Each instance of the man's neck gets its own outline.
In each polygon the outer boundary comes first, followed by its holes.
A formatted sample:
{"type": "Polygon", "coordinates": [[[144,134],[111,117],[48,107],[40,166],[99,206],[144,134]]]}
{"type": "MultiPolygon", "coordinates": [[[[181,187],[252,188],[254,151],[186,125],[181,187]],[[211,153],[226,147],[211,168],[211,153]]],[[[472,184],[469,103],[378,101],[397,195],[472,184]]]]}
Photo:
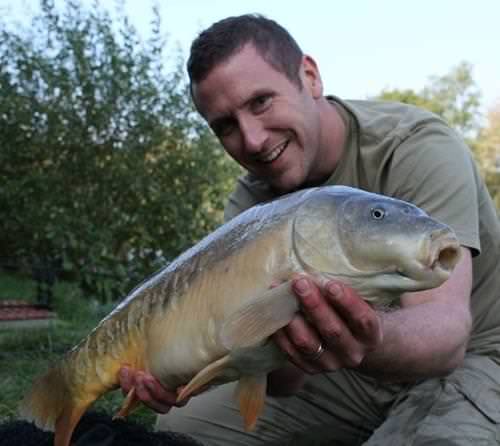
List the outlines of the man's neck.
{"type": "Polygon", "coordinates": [[[321,178],[321,182],[326,181],[332,174],[338,165],[345,151],[347,139],[349,123],[343,118],[342,113],[339,109],[340,105],[333,103],[324,97],[320,103],[321,135],[320,142],[319,159],[315,161],[319,167],[318,174],[318,178],[321,178]]]}

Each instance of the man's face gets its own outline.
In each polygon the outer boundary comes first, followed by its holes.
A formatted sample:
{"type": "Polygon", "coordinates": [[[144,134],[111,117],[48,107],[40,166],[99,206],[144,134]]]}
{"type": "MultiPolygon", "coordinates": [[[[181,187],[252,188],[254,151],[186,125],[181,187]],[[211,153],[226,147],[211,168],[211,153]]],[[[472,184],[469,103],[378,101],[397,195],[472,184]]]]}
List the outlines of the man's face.
{"type": "Polygon", "coordinates": [[[240,164],[249,171],[268,182],[272,187],[280,192],[288,192],[308,183],[320,180],[317,176],[322,169],[319,165],[321,137],[320,116],[316,102],[322,95],[321,81],[314,60],[304,57],[300,72],[303,87],[301,88],[271,66],[260,56],[253,46],[249,44],[229,59],[215,67],[202,82],[193,85],[193,97],[198,109],[213,130],[228,153],[240,164]]]}

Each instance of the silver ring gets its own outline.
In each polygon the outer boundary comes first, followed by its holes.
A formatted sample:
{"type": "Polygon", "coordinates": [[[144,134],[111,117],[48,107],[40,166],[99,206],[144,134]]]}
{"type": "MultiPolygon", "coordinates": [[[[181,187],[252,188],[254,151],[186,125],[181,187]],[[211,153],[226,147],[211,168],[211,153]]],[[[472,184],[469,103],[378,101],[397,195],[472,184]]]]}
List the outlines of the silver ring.
{"type": "Polygon", "coordinates": [[[319,359],[324,352],[325,350],[322,344],[320,343],[317,349],[314,353],[310,354],[307,355],[307,359],[311,361],[315,361],[315,360],[319,359]]]}

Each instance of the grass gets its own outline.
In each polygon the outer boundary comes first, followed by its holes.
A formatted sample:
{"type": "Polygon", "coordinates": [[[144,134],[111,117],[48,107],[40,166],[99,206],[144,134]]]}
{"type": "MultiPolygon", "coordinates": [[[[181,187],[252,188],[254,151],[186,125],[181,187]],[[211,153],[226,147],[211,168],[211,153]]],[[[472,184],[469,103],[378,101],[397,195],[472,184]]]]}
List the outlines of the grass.
{"type": "MultiPolygon", "coordinates": [[[[48,328],[7,330],[0,331],[0,387],[2,391],[0,398],[0,422],[16,419],[18,404],[36,376],[42,373],[65,352],[87,335],[90,330],[111,310],[111,306],[98,305],[95,301],[83,298],[78,287],[71,283],[59,282],[54,286],[54,307],[59,319],[57,323],[48,328]]],[[[20,274],[8,273],[0,271],[0,300],[20,299],[34,302],[36,298],[36,284],[30,279],[20,274]]],[[[119,390],[107,394],[98,400],[94,407],[111,414],[115,413],[120,406],[123,396],[119,390]]],[[[145,407],[139,409],[129,417],[137,422],[152,428],[156,415],[145,407]]]]}

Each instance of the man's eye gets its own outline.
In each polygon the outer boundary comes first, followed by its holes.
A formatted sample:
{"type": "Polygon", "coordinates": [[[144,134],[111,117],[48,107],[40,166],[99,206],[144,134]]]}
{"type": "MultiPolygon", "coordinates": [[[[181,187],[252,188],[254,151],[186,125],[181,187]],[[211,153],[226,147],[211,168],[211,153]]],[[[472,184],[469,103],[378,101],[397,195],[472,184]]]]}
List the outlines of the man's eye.
{"type": "Polygon", "coordinates": [[[264,111],[270,106],[272,101],[272,97],[269,95],[262,95],[257,97],[252,101],[251,106],[253,112],[255,113],[259,113],[264,111]]]}
{"type": "Polygon", "coordinates": [[[213,127],[213,130],[217,137],[224,137],[230,135],[232,131],[234,128],[234,124],[230,122],[225,122],[217,125],[213,127]]]}

